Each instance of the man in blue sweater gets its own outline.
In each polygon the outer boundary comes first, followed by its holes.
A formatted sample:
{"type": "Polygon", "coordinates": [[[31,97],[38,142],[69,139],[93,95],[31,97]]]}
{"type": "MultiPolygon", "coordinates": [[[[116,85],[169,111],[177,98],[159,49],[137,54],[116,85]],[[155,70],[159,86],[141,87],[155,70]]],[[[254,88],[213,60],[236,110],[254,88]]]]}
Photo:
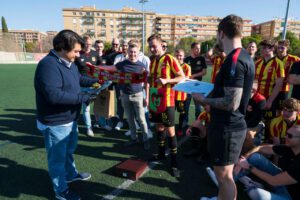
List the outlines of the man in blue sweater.
{"type": "Polygon", "coordinates": [[[49,174],[53,185],[56,199],[63,200],[76,200],[81,199],[79,195],[69,190],[68,183],[79,180],[88,180],[92,176],[88,173],[78,173],[74,161],[73,154],[77,146],[78,132],[77,121],[82,103],[89,104],[95,97],[81,92],[81,87],[90,87],[99,80],[81,76],[76,65],[74,63],[75,58],[79,56],[79,53],[84,46],[84,40],[77,34],[70,30],[63,30],[57,34],[53,41],[54,49],[43,59],[39,62],[35,72],[34,83],[36,94],[37,118],[37,127],[44,137],[45,145],[47,152],[49,174]]]}

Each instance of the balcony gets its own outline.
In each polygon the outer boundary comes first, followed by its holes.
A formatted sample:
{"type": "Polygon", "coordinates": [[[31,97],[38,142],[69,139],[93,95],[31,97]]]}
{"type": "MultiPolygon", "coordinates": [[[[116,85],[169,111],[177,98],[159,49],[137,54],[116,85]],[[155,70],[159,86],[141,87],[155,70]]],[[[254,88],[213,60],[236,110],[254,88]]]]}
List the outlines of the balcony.
{"type": "Polygon", "coordinates": [[[83,16],[82,19],[83,22],[81,23],[84,25],[89,25],[94,24],[94,17],[90,16],[83,16]]]}

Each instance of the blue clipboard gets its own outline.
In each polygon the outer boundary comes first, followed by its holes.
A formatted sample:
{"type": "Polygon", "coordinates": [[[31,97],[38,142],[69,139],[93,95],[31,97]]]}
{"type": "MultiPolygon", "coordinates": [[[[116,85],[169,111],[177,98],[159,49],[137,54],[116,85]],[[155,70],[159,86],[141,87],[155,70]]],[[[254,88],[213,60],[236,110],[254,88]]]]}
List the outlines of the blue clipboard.
{"type": "Polygon", "coordinates": [[[174,90],[187,93],[189,94],[196,93],[200,93],[206,96],[213,90],[214,86],[212,83],[205,82],[191,79],[185,79],[184,81],[177,84],[172,88],[174,90]]]}

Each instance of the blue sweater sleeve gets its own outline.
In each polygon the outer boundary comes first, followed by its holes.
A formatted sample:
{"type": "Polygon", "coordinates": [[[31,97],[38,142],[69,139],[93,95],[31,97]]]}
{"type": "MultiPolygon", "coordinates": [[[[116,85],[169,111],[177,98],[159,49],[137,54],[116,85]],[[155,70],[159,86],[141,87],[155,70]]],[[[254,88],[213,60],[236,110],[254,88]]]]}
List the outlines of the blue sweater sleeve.
{"type": "Polygon", "coordinates": [[[98,82],[98,79],[97,78],[93,78],[86,75],[83,75],[79,73],[80,77],[80,86],[85,87],[91,87],[94,83],[98,82]]]}
{"type": "Polygon", "coordinates": [[[41,62],[38,66],[36,77],[36,85],[38,85],[39,90],[43,95],[48,103],[52,104],[61,105],[74,105],[82,103],[88,101],[89,96],[81,93],[79,82],[80,81],[77,74],[79,69],[73,70],[75,69],[65,69],[64,70],[65,66],[60,66],[60,64],[52,60],[53,61],[47,60],[43,60],[46,62],[41,62]]]}

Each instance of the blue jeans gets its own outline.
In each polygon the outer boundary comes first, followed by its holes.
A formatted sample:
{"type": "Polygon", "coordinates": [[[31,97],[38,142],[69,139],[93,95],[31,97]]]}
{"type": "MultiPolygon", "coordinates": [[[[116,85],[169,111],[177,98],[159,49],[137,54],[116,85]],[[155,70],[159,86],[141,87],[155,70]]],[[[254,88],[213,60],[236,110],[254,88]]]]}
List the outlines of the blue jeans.
{"type": "Polygon", "coordinates": [[[58,194],[64,191],[68,188],[66,180],[70,180],[77,176],[78,172],[76,168],[73,156],[74,151],[76,150],[78,138],[78,131],[77,122],[73,122],[70,126],[63,126],[59,125],[55,126],[49,126],[46,130],[41,131],[44,137],[44,140],[47,153],[48,167],[50,177],[53,186],[54,192],[58,194]]]}
{"type": "Polygon", "coordinates": [[[120,123],[121,122],[123,122],[124,118],[124,110],[121,99],[121,86],[117,84],[115,86],[116,97],[117,103],[117,114],[119,118],[120,123]]]}
{"type": "MultiPolygon", "coordinates": [[[[251,189],[247,191],[251,199],[260,200],[292,200],[292,199],[286,187],[284,186],[278,186],[272,188],[272,192],[259,188],[251,188],[251,189]]],[[[253,153],[248,159],[249,164],[261,170],[274,176],[274,175],[278,174],[282,172],[282,170],[276,166],[268,159],[262,155],[258,153],[253,153]]],[[[242,176],[241,174],[238,176],[242,176]]]]}
{"type": "MultiPolygon", "coordinates": [[[[184,119],[187,123],[189,120],[189,109],[192,98],[192,95],[191,94],[187,94],[187,98],[185,102],[185,119],[184,119]]],[[[194,99],[195,111],[195,120],[196,120],[201,112],[201,106],[200,104],[195,102],[195,101],[194,99]]]]}
{"type": "MultiPolygon", "coordinates": [[[[86,128],[91,128],[92,126],[91,122],[90,109],[90,104],[88,105],[84,103],[82,103],[82,106],[83,120],[86,128]]],[[[93,91],[91,90],[96,90],[92,88],[82,88],[82,92],[83,92],[87,93],[93,91]]]]}

